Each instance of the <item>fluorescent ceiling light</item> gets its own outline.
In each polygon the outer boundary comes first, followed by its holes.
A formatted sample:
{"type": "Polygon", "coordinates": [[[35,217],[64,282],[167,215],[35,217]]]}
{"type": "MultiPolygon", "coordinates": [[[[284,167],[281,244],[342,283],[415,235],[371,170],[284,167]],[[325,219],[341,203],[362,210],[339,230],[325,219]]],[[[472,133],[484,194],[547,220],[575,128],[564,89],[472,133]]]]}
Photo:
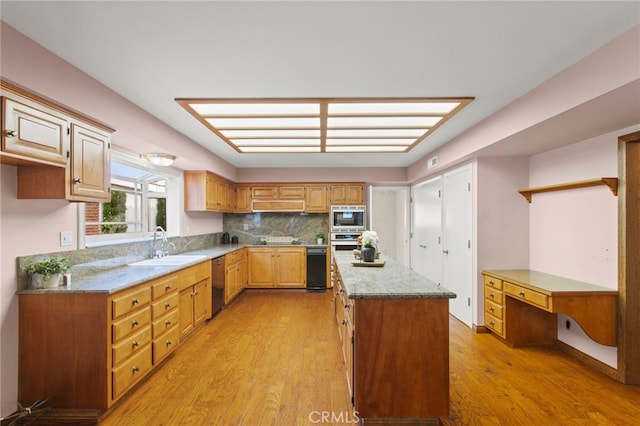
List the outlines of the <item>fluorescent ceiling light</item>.
{"type": "Polygon", "coordinates": [[[163,153],[148,153],[143,156],[154,165],[164,167],[172,165],[176,158],[174,155],[163,153]]]}
{"type": "Polygon", "coordinates": [[[241,99],[175,99],[179,104],[226,143],[239,153],[332,152],[407,152],[471,102],[473,98],[383,98],[373,99],[365,98],[241,99]]]}

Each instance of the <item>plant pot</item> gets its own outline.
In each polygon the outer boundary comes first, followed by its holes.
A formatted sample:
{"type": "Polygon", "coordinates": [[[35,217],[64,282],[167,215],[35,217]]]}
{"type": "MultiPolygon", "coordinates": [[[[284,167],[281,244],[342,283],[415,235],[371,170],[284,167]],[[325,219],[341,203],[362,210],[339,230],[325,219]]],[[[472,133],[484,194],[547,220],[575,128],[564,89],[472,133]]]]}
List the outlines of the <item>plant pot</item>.
{"type": "Polygon", "coordinates": [[[323,238],[317,238],[317,243],[318,245],[322,245],[323,243],[323,238]]]}
{"type": "Polygon", "coordinates": [[[55,288],[59,286],[61,281],[62,274],[54,274],[47,276],[40,274],[34,274],[32,277],[32,286],[35,288],[55,288]]]}
{"type": "Polygon", "coordinates": [[[376,250],[374,247],[362,247],[361,252],[361,254],[363,261],[368,262],[372,262],[375,260],[375,256],[376,250]]]}

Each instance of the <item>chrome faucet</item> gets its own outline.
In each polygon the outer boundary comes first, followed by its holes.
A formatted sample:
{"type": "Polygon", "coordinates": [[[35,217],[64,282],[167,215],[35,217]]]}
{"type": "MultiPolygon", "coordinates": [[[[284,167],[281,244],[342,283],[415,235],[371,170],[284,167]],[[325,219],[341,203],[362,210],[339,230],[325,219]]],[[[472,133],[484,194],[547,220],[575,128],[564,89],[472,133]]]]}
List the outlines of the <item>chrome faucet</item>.
{"type": "Polygon", "coordinates": [[[166,231],[160,226],[156,226],[153,232],[153,252],[152,254],[153,258],[159,258],[164,256],[165,254],[164,247],[164,243],[168,242],[167,241],[166,231]],[[160,250],[159,251],[156,247],[157,239],[157,232],[159,231],[162,233],[161,236],[163,243],[160,250]]]}

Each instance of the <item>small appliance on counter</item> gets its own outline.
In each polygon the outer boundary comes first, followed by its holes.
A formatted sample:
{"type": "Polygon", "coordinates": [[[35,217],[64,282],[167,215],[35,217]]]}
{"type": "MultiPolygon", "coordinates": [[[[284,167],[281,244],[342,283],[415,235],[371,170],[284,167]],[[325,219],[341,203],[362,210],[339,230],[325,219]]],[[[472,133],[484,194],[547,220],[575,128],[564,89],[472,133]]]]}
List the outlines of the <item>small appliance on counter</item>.
{"type": "Polygon", "coordinates": [[[231,244],[238,244],[239,240],[237,236],[235,235],[233,236],[232,236],[231,240],[231,244]]]}
{"type": "Polygon", "coordinates": [[[222,244],[229,244],[230,242],[230,236],[228,232],[224,232],[222,235],[222,244]]]}

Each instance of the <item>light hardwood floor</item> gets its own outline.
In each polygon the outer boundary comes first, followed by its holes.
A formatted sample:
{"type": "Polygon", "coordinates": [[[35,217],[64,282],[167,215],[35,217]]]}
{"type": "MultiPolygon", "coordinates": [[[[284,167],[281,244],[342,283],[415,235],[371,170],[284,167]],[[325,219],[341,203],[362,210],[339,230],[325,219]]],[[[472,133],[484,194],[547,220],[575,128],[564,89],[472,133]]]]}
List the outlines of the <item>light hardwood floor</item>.
{"type": "MultiPolygon", "coordinates": [[[[159,370],[143,383],[105,418],[102,425],[301,425],[322,424],[318,412],[332,412],[350,422],[353,418],[345,381],[330,293],[307,293],[303,291],[247,291],[189,339],[159,370]]],[[[538,349],[513,349],[499,342],[492,335],[475,333],[452,317],[450,324],[451,409],[449,418],[442,419],[443,425],[636,425],[640,415],[640,387],[621,385],[558,351],[538,349]]]]}

